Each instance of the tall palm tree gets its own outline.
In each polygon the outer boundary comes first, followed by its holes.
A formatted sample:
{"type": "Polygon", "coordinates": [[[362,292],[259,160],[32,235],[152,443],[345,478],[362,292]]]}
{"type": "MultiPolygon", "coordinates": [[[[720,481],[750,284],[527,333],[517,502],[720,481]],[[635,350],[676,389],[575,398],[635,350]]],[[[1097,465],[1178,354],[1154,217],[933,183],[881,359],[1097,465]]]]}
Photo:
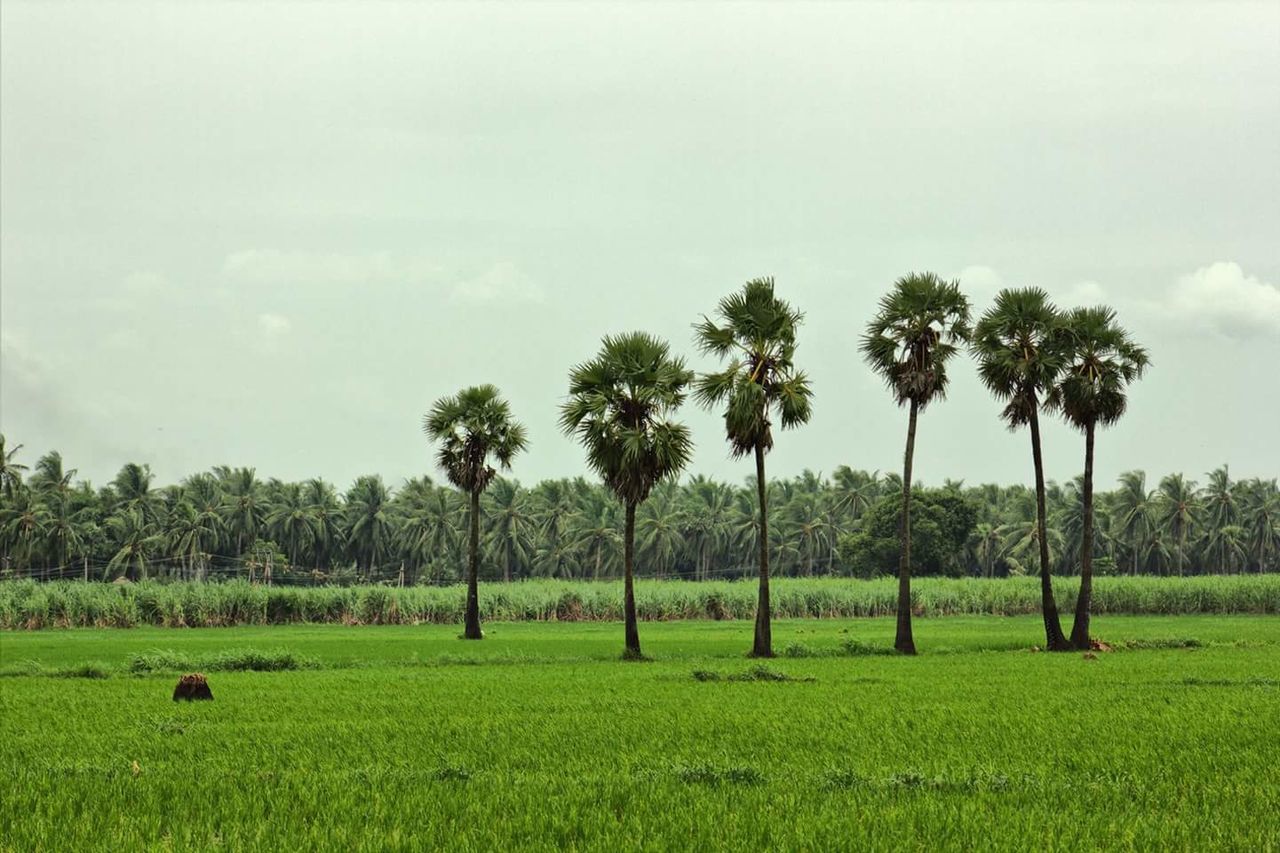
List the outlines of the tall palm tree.
{"type": "Polygon", "coordinates": [[[1153,530],[1153,494],[1147,491],[1145,485],[1145,471],[1135,470],[1121,473],[1120,486],[1112,495],[1111,502],[1115,512],[1119,535],[1131,548],[1132,574],[1136,575],[1149,546],[1153,530]]]}
{"type": "Polygon", "coordinates": [[[946,282],[933,273],[913,273],[898,279],[890,293],[882,298],[877,315],[868,325],[860,347],[864,357],[885,382],[899,405],[909,405],[909,420],[902,478],[902,509],[899,525],[901,546],[895,647],[901,654],[916,654],[912,633],[910,597],[910,567],[911,555],[910,510],[914,448],[918,414],[933,401],[944,398],[948,383],[947,364],[970,336],[970,304],[955,282],[946,282]]]}
{"type": "Polygon", "coordinates": [[[625,659],[641,658],[634,592],[634,563],[636,511],[657,484],[677,475],[691,458],[692,444],[688,427],[671,419],[685,397],[685,388],[694,378],[681,359],[672,356],[667,343],[650,335],[638,332],[604,339],[598,357],[575,367],[571,372],[569,398],[561,408],[561,426],[566,434],[577,436],[586,449],[588,463],[625,507],[624,548],[624,579],[625,659]]]}
{"type": "Polygon", "coordinates": [[[979,364],[979,375],[988,389],[1004,406],[1001,416],[1011,431],[1027,425],[1030,434],[1036,493],[1036,526],[1034,541],[1038,544],[1043,622],[1046,636],[1046,649],[1062,652],[1071,648],[1062,630],[1051,582],[1045,484],[1039,418],[1040,402],[1050,391],[1065,362],[1066,349],[1058,312],[1045,291],[1038,288],[1004,289],[997,294],[995,302],[974,327],[971,348],[979,364]]]}
{"type": "Polygon", "coordinates": [[[1081,546],[1081,581],[1070,640],[1077,649],[1087,649],[1090,645],[1089,630],[1094,542],[1093,495],[1093,473],[1095,434],[1098,425],[1111,426],[1122,417],[1127,407],[1126,387],[1141,377],[1150,361],[1146,350],[1132,341],[1127,331],[1118,325],[1114,311],[1107,307],[1076,308],[1063,317],[1071,348],[1067,363],[1047,401],[1052,408],[1061,411],[1067,422],[1085,433],[1085,461],[1083,485],[1083,526],[1081,546]]]}
{"type": "Polygon", "coordinates": [[[773,278],[750,280],[741,290],[722,299],[717,308],[718,322],[706,317],[694,327],[701,352],[731,361],[724,370],[700,375],[697,385],[697,399],[708,408],[723,405],[726,435],[735,458],[754,453],[756,468],[756,489],[760,511],[758,600],[752,656],[772,657],[767,481],[765,475],[765,454],[773,447],[772,416],[775,412],[784,430],[806,423],[811,416],[812,392],[807,376],[795,367],[796,333],[804,315],[775,295],[773,278]]]}
{"type": "Polygon", "coordinates": [[[465,388],[453,395],[439,398],[424,419],[424,431],[431,441],[438,442],[437,462],[451,483],[469,496],[469,545],[468,582],[464,634],[465,639],[482,639],[478,600],[478,583],[480,536],[480,497],[498,473],[489,463],[490,456],[505,470],[509,470],[514,456],[528,446],[525,427],[513,419],[508,405],[494,385],[487,384],[465,388]]]}

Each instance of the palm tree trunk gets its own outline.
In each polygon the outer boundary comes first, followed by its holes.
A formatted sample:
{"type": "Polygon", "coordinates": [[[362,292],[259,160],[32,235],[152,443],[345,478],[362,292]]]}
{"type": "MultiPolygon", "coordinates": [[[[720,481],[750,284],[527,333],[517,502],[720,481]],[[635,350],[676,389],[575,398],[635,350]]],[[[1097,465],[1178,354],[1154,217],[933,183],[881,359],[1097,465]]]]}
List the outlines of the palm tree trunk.
{"type": "Polygon", "coordinates": [[[758,499],[760,511],[759,559],[759,590],[752,657],[773,658],[771,639],[771,610],[769,580],[768,527],[767,520],[767,490],[765,477],[764,448],[758,443],[755,448],[758,499]]]}
{"type": "Polygon", "coordinates": [[[635,525],[636,506],[628,502],[626,509],[624,540],[624,604],[625,642],[624,659],[637,660],[642,658],[638,630],[633,577],[635,525]]]}
{"type": "Polygon", "coordinates": [[[1083,486],[1083,521],[1080,588],[1076,605],[1075,616],[1071,636],[1071,643],[1075,648],[1087,650],[1090,646],[1090,634],[1089,630],[1092,577],[1093,523],[1093,486],[1094,424],[1090,423],[1086,429],[1086,450],[1083,486]]]}
{"type": "Polygon", "coordinates": [[[1037,411],[1033,407],[1029,421],[1034,464],[1037,512],[1037,532],[1039,547],[1043,621],[1046,634],[1046,648],[1051,651],[1067,651],[1071,648],[1063,633],[1051,583],[1049,554],[1047,540],[1046,501],[1041,442],[1037,411]]]}
{"type": "Polygon", "coordinates": [[[478,567],[480,492],[474,489],[470,496],[468,589],[466,602],[464,639],[481,639],[483,635],[481,630],[478,603],[478,567]]]}
{"type": "Polygon", "coordinates": [[[913,399],[910,409],[908,435],[904,454],[902,511],[899,524],[900,555],[895,648],[899,653],[912,655],[916,654],[912,631],[910,584],[911,544],[910,509],[913,456],[918,413],[918,404],[913,399]]]}

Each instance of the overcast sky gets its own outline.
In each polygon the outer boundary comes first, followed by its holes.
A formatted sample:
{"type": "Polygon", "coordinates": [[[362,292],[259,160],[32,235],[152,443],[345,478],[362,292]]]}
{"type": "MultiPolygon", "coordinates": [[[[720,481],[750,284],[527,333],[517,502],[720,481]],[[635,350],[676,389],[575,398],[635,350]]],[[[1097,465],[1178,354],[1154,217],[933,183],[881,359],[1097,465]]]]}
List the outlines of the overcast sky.
{"type": "MultiPolygon", "coordinates": [[[[907,418],[858,357],[857,337],[894,278],[917,269],[958,277],[980,311],[1000,286],[1041,285],[1064,306],[1106,301],[1151,353],[1155,365],[1132,393],[1130,415],[1098,438],[1098,476],[1105,484],[1130,467],[1195,476],[1226,462],[1237,477],[1280,475],[1280,4],[714,5],[73,4],[4,2],[0,9],[0,428],[30,462],[50,448],[99,485],[127,461],[149,462],[163,483],[221,462],[288,479],[381,473],[390,483],[433,470],[420,419],[435,398],[472,383],[496,383],[528,426],[532,444],[513,471],[524,482],[585,472],[580,449],[556,430],[570,365],[594,355],[602,334],[642,329],[667,337],[698,369],[712,366],[692,349],[691,323],[749,277],[774,275],[779,293],[807,313],[796,360],[811,373],[817,399],[811,424],[777,437],[770,473],[899,468],[907,418]]],[[[922,416],[914,470],[924,481],[1030,482],[1027,435],[1006,433],[966,358],[947,401],[922,416]]],[[[751,463],[729,460],[718,418],[687,407],[699,448],[691,471],[741,481],[751,463]]],[[[1046,427],[1046,469],[1060,481],[1082,470],[1083,439],[1056,421],[1046,427]]]]}

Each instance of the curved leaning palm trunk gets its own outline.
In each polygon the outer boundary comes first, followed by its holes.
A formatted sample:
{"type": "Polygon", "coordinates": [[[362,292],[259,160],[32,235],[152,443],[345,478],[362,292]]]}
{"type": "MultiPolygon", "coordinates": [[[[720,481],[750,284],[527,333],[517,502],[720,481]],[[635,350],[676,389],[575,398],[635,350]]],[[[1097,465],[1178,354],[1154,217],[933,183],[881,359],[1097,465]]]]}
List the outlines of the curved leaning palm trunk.
{"type": "Polygon", "coordinates": [[[895,648],[899,653],[915,655],[916,651],[913,638],[910,596],[911,544],[910,507],[913,459],[918,412],[918,403],[911,401],[908,431],[904,456],[902,502],[902,510],[899,522],[900,555],[895,648]]]}
{"type": "Polygon", "coordinates": [[[1029,421],[1032,446],[1036,493],[1037,531],[1041,580],[1042,614],[1046,637],[1046,648],[1051,651],[1065,651],[1071,648],[1063,632],[1052,585],[1047,534],[1046,501],[1041,442],[1037,412],[1032,411],[1029,421]]]}

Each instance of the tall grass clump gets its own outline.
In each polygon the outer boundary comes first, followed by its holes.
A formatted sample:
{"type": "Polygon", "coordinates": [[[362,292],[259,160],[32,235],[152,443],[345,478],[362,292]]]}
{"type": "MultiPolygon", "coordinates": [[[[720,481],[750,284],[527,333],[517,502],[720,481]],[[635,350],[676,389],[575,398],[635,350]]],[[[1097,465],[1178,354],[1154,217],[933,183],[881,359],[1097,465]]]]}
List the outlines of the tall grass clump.
{"type": "MultiPolygon", "coordinates": [[[[450,624],[462,621],[463,586],[270,587],[241,581],[221,583],[147,582],[123,584],[18,581],[0,582],[0,629],[37,629],[67,627],[207,627],[280,624],[450,624]]],[[[1210,613],[1280,614],[1280,574],[1185,577],[1104,577],[1095,582],[1093,609],[1098,614],[1172,615],[1210,613]]],[[[622,583],[614,582],[532,580],[505,584],[486,584],[481,597],[481,618],[486,621],[616,621],[622,619],[622,583]]],[[[772,590],[774,614],[780,618],[842,618],[887,616],[895,613],[896,583],[893,579],[775,578],[772,590]]],[[[912,588],[912,609],[917,616],[974,615],[1021,615],[1039,613],[1039,586],[1034,577],[1002,579],[921,578],[912,588]]],[[[643,581],[637,584],[637,611],[641,620],[724,619],[752,619],[757,595],[750,581],[687,582],[678,581],[643,581]]],[[[1059,578],[1054,583],[1062,608],[1070,610],[1078,592],[1078,578],[1059,578]]]]}

